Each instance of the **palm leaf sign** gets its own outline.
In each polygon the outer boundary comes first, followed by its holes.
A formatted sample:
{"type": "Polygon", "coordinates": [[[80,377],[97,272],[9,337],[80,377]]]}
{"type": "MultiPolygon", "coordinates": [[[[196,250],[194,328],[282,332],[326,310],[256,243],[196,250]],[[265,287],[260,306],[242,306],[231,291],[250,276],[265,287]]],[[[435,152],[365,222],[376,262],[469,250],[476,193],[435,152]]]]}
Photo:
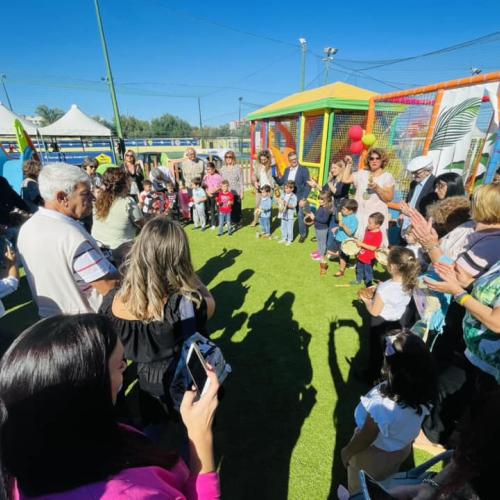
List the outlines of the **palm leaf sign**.
{"type": "Polygon", "coordinates": [[[467,99],[455,106],[451,107],[442,113],[438,119],[430,146],[429,150],[441,150],[456,143],[467,134],[471,131],[475,119],[479,113],[481,101],[481,97],[467,99]]]}

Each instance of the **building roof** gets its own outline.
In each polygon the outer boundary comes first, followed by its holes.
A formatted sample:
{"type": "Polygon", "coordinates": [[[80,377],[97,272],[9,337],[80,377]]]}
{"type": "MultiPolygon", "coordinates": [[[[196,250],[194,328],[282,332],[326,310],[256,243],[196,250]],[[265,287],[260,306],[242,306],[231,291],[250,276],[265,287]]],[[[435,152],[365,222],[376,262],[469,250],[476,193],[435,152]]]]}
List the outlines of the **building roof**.
{"type": "Polygon", "coordinates": [[[39,132],[43,135],[48,136],[58,136],[69,137],[73,136],[88,137],[108,137],[112,135],[112,131],[108,128],[90,117],[81,111],[77,105],[73,104],[66,114],[56,121],[48,126],[39,128],[39,132]]]}
{"type": "Polygon", "coordinates": [[[33,124],[21,117],[17,115],[6,107],[0,102],[0,135],[5,136],[15,136],[14,122],[16,119],[20,121],[27,133],[31,135],[36,135],[36,128],[33,124]]]}
{"type": "Polygon", "coordinates": [[[368,101],[370,97],[377,95],[376,93],[356,86],[340,82],[336,82],[325,86],[293,94],[271,104],[259,109],[248,115],[247,119],[252,120],[299,113],[300,112],[311,111],[328,108],[347,109],[368,109],[368,101]]]}

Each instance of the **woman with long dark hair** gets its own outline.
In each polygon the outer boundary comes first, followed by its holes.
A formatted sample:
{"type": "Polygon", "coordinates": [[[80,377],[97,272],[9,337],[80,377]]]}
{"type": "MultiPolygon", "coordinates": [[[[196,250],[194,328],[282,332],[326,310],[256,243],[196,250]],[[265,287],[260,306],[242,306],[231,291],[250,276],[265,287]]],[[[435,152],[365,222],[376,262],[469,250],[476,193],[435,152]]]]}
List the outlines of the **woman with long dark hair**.
{"type": "Polygon", "coordinates": [[[114,415],[114,406],[123,381],[124,351],[110,320],[103,316],[94,314],[83,314],[72,316],[53,316],[37,323],[22,333],[0,361],[0,440],[3,479],[0,483],[4,497],[25,498],[42,496],[46,499],[86,498],[110,500],[136,498],[219,498],[219,484],[213,461],[211,424],[217,404],[217,379],[212,369],[207,372],[211,382],[210,390],[193,406],[195,392],[187,391],[180,409],[190,438],[191,472],[177,455],[157,448],[140,433],[117,422],[114,415]]]}

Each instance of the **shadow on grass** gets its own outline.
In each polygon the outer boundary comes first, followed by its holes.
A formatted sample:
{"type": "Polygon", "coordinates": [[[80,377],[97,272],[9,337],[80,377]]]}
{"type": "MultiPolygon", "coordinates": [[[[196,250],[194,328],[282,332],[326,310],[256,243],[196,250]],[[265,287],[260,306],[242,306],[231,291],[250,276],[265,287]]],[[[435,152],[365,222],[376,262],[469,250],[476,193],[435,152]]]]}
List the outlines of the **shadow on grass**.
{"type": "Polygon", "coordinates": [[[335,445],[332,464],[332,480],[329,499],[337,499],[336,491],[339,484],[347,485],[347,474],[341,460],[340,453],[343,447],[349,442],[355,427],[354,416],[354,410],[358,403],[360,396],[368,391],[369,386],[355,378],[352,367],[345,381],[339,366],[335,341],[335,333],[338,329],[346,327],[359,335],[360,348],[355,357],[349,361],[351,365],[361,366],[366,357],[367,340],[363,329],[354,320],[348,319],[336,320],[330,323],[328,359],[337,399],[333,414],[333,423],[335,431],[335,445]]]}
{"type": "MultiPolygon", "coordinates": [[[[312,378],[312,367],[308,352],[311,335],[300,327],[293,317],[292,308],[295,298],[294,294],[287,292],[278,297],[275,291],[270,294],[260,311],[250,316],[248,320],[248,332],[243,340],[235,342],[233,338],[243,318],[241,313],[232,316],[229,310],[221,316],[222,322],[227,325],[217,342],[234,371],[227,380],[225,397],[220,406],[216,431],[217,458],[219,462],[223,498],[285,500],[288,496],[289,471],[291,455],[299,437],[302,425],[311,412],[316,400],[316,390],[310,385],[312,378]]],[[[237,279],[235,286],[237,296],[245,293],[237,279]]],[[[231,298],[233,305],[237,303],[236,298],[231,298]]],[[[227,291],[230,285],[224,285],[227,291]]]]}
{"type": "Polygon", "coordinates": [[[235,263],[236,258],[242,254],[242,250],[234,249],[228,250],[225,247],[220,254],[210,258],[205,263],[197,272],[201,280],[204,284],[206,286],[221,272],[235,263]]]}
{"type": "Polygon", "coordinates": [[[39,319],[37,312],[36,307],[32,301],[32,297],[26,277],[22,277],[17,291],[10,295],[2,299],[6,310],[8,311],[6,315],[0,319],[0,357],[3,355],[10,345],[20,333],[33,324],[39,319]],[[15,309],[10,311],[8,309],[15,309]]]}

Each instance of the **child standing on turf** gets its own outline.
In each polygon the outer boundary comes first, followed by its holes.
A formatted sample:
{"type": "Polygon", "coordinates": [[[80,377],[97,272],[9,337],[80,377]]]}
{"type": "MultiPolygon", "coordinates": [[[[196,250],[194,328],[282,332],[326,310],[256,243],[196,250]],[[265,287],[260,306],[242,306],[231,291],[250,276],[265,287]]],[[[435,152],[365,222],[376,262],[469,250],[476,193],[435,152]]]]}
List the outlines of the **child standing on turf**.
{"type": "Polygon", "coordinates": [[[168,180],[165,184],[166,188],[166,192],[165,194],[167,205],[166,214],[169,220],[178,220],[179,218],[178,196],[175,190],[174,183],[168,180]]]}
{"type": "Polygon", "coordinates": [[[297,197],[294,193],[295,185],[295,181],[287,181],[284,187],[284,191],[285,193],[283,197],[278,198],[277,202],[279,207],[278,216],[281,220],[281,226],[282,238],[278,243],[283,243],[287,246],[291,246],[293,239],[293,229],[297,203],[297,197]]]}
{"type": "Polygon", "coordinates": [[[432,357],[422,339],[415,335],[398,329],[392,336],[386,337],[384,348],[384,359],[383,382],[371,389],[361,400],[354,412],[356,428],[350,441],[341,451],[341,459],[348,472],[348,489],[351,494],[359,490],[359,472],[362,468],[377,481],[382,481],[398,471],[400,466],[411,452],[411,445],[420,432],[423,420],[429,413],[429,409],[436,395],[437,385],[436,371],[432,357]]]}
{"type": "Polygon", "coordinates": [[[379,212],[370,214],[364,236],[363,241],[355,239],[357,246],[361,248],[356,265],[356,281],[351,284],[361,284],[363,281],[367,287],[372,286],[373,282],[373,263],[375,259],[375,251],[382,245],[383,237],[381,227],[384,221],[384,215],[379,212]]]}
{"type": "Polygon", "coordinates": [[[228,230],[228,236],[232,235],[231,215],[232,209],[234,202],[234,196],[229,190],[229,182],[225,179],[221,184],[221,190],[217,197],[217,203],[219,211],[219,229],[218,236],[222,236],[224,232],[224,225],[227,224],[228,230]]]}
{"type": "Polygon", "coordinates": [[[192,181],[193,190],[192,188],[193,209],[193,218],[194,226],[193,231],[201,227],[203,232],[206,228],[206,219],[205,204],[207,200],[207,196],[204,189],[201,186],[201,178],[195,177],[192,181]]]}
{"type": "Polygon", "coordinates": [[[338,256],[340,265],[335,277],[340,277],[344,276],[345,270],[349,261],[349,256],[345,254],[341,251],[341,245],[343,241],[354,236],[358,227],[358,219],[356,214],[358,207],[357,201],[353,199],[346,199],[343,203],[339,214],[338,215],[338,225],[330,230],[334,233],[334,238],[332,241],[332,246],[329,253],[334,257],[338,256]]]}
{"type": "Polygon", "coordinates": [[[259,209],[260,211],[260,224],[262,231],[261,233],[257,233],[258,237],[265,239],[271,239],[271,218],[272,208],[271,187],[268,185],[264,185],[261,189],[260,193],[261,197],[259,209]]]}
{"type": "Polygon", "coordinates": [[[311,253],[311,258],[320,262],[320,275],[322,276],[326,275],[328,267],[326,255],[327,251],[327,243],[328,231],[333,213],[333,204],[331,192],[322,192],[319,196],[319,203],[320,205],[316,213],[310,213],[309,216],[314,220],[314,224],[318,248],[316,252],[311,253]]]}
{"type": "Polygon", "coordinates": [[[360,292],[360,297],[370,315],[369,346],[369,366],[365,374],[367,381],[372,382],[379,377],[383,361],[383,351],[382,346],[385,335],[391,330],[398,329],[402,326],[400,322],[411,299],[412,293],[416,285],[420,271],[420,266],[417,259],[411,250],[401,247],[394,247],[389,251],[387,269],[391,277],[377,286],[373,299],[360,292]]]}

